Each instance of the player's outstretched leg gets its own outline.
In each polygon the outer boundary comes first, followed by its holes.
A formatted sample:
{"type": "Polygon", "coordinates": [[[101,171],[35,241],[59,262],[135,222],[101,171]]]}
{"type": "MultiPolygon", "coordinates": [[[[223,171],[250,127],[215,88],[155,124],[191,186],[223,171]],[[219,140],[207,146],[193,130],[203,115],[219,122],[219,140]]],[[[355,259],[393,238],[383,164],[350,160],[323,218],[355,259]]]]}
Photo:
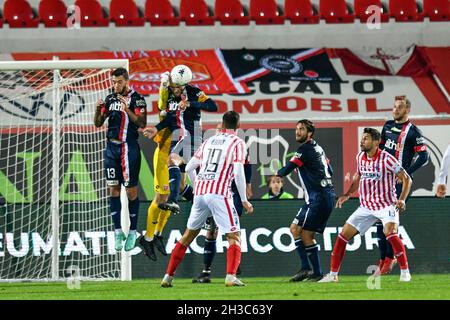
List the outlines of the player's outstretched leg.
{"type": "Polygon", "coordinates": [[[338,274],[345,252],[346,246],[348,241],[341,232],[337,237],[331,256],[331,260],[330,273],[326,275],[318,282],[321,283],[334,282],[338,282],[338,274]]]}
{"type": "Polygon", "coordinates": [[[137,236],[137,230],[136,232],[138,219],[139,205],[140,203],[139,198],[136,197],[133,201],[129,199],[128,203],[130,220],[130,227],[128,235],[125,244],[125,251],[130,251],[135,248],[136,244],[137,236]]]}
{"type": "Polygon", "coordinates": [[[204,267],[202,271],[198,277],[193,279],[192,282],[195,283],[211,283],[211,268],[216,252],[216,239],[205,239],[204,253],[203,256],[204,263],[204,267]]]}
{"type": "Polygon", "coordinates": [[[312,273],[312,272],[307,255],[305,249],[303,242],[301,238],[297,238],[299,239],[295,239],[295,242],[296,250],[299,255],[301,262],[301,268],[294,276],[290,278],[289,282],[295,282],[302,281],[308,278],[312,273]]]}
{"type": "Polygon", "coordinates": [[[230,245],[227,251],[227,274],[225,280],[225,286],[229,287],[234,286],[245,286],[245,284],[239,279],[236,276],[237,269],[240,263],[241,253],[241,251],[240,244],[236,243],[230,245]]]}
{"type": "Polygon", "coordinates": [[[125,241],[126,237],[126,236],[122,230],[121,225],[121,205],[120,196],[110,196],[109,201],[111,216],[114,224],[115,232],[115,250],[117,251],[121,251],[123,247],[123,242],[125,241]]]}
{"type": "Polygon", "coordinates": [[[399,238],[397,233],[391,233],[386,237],[392,246],[393,250],[394,250],[394,254],[397,259],[400,266],[401,275],[400,276],[400,281],[407,282],[411,281],[411,276],[409,270],[406,252],[404,245],[401,239],[399,238]]]}

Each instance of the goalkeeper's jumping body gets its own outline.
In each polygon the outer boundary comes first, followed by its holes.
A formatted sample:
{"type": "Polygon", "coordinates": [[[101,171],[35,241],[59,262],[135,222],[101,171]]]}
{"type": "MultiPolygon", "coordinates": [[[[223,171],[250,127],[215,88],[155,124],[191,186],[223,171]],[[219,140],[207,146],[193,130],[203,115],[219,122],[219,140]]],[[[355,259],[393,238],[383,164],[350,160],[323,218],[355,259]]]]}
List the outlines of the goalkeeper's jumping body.
{"type": "Polygon", "coordinates": [[[178,213],[180,209],[178,203],[179,194],[191,202],[193,198],[192,187],[186,184],[185,165],[202,142],[201,115],[201,110],[210,111],[218,111],[215,102],[197,88],[188,84],[192,78],[192,74],[189,68],[183,65],[178,65],[170,72],[162,73],[158,105],[160,112],[160,123],[155,127],[145,128],[144,135],[150,139],[154,137],[158,147],[154,157],[155,177],[155,198],[148,210],[147,227],[146,236],[140,239],[139,243],[144,249],[145,254],[152,260],[157,260],[154,251],[154,245],[164,256],[166,254],[161,235],[164,227],[167,222],[171,212],[178,213]]]}
{"type": "Polygon", "coordinates": [[[103,102],[102,98],[97,102],[94,123],[96,127],[101,127],[108,118],[107,143],[104,155],[104,165],[107,183],[109,187],[110,197],[110,210],[115,229],[115,251],[121,251],[123,247],[123,241],[125,241],[125,251],[131,251],[135,246],[137,236],[136,231],[139,211],[138,184],[141,156],[138,141],[138,129],[146,127],[146,102],[142,96],[129,88],[129,76],[127,70],[123,68],[118,68],[112,72],[113,93],[108,95],[103,102]],[[121,203],[120,199],[121,183],[125,186],[128,199],[128,206],[130,218],[130,228],[128,236],[122,231],[121,220],[121,203]]]}

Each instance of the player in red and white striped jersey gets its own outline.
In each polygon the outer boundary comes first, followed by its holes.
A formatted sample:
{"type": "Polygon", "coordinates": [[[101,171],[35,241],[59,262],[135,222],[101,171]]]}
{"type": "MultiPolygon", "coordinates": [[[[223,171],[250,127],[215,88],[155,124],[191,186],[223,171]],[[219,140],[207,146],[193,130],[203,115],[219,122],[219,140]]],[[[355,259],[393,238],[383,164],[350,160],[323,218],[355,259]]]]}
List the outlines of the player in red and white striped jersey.
{"type": "Polygon", "coordinates": [[[349,199],[350,195],[358,189],[360,196],[360,206],[347,220],[335,243],[331,257],[331,272],[318,282],[338,282],[338,274],[345,251],[346,245],[357,233],[364,234],[378,218],[383,224],[385,234],[393,249],[401,270],[400,281],[410,281],[411,277],[409,271],[405,248],[402,241],[398,236],[397,231],[399,223],[399,214],[406,209],[405,200],[410,190],[412,182],[411,178],[394,157],[385,151],[379,149],[381,134],[374,128],[365,128],[360,144],[361,150],[357,157],[357,170],[352,183],[348,191],[337,200],[336,207],[341,208],[343,203],[349,199]],[[398,200],[396,196],[396,178],[402,182],[402,190],[398,200]]]}
{"type": "Polygon", "coordinates": [[[225,286],[241,286],[245,285],[235,276],[240,262],[241,253],[240,244],[240,230],[239,217],[233,203],[231,188],[231,184],[234,179],[242,202],[248,214],[253,213],[253,206],[247,201],[244,167],[246,152],[245,142],[235,135],[235,131],[239,126],[239,114],[231,110],[223,115],[222,124],[223,131],[205,141],[197,151],[186,167],[190,180],[194,182],[194,201],[187,224],[187,228],[183,236],[177,243],[172,253],[166,274],[161,282],[161,287],[171,287],[176,269],[182,260],[189,245],[199,233],[207,218],[212,216],[220,231],[226,235],[229,245],[227,252],[227,274],[225,280],[225,286]],[[201,167],[197,175],[195,171],[199,167],[201,167]]]}

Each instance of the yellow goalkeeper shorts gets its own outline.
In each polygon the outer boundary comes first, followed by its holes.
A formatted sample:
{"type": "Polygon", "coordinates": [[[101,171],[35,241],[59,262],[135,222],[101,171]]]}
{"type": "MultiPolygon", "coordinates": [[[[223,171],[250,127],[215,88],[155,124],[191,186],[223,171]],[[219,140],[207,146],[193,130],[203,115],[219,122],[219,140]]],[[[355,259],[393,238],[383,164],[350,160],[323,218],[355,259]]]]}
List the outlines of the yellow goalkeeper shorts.
{"type": "Polygon", "coordinates": [[[168,164],[167,165],[170,150],[171,140],[171,133],[167,133],[163,135],[165,137],[159,137],[158,142],[158,146],[155,151],[153,160],[154,168],[154,191],[158,193],[163,195],[170,194],[168,164]]]}

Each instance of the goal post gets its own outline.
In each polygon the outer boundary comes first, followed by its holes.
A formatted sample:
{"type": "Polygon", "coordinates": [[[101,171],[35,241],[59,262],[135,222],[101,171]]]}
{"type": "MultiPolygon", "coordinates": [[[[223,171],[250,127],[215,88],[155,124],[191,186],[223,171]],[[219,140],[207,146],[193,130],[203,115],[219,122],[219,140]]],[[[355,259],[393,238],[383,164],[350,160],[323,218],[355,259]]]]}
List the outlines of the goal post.
{"type": "MultiPolygon", "coordinates": [[[[103,174],[103,152],[106,145],[106,128],[96,128],[93,124],[96,101],[112,92],[111,70],[120,67],[129,68],[128,59],[106,60],[7,61],[0,62],[0,196],[5,204],[0,209],[0,281],[41,280],[63,280],[75,272],[77,277],[84,279],[112,279],[131,280],[131,254],[123,251],[119,254],[114,250],[114,233],[109,212],[109,194],[103,174]]],[[[129,225],[127,197],[121,195],[122,207],[121,219],[124,231],[128,232],[129,225]]]]}

